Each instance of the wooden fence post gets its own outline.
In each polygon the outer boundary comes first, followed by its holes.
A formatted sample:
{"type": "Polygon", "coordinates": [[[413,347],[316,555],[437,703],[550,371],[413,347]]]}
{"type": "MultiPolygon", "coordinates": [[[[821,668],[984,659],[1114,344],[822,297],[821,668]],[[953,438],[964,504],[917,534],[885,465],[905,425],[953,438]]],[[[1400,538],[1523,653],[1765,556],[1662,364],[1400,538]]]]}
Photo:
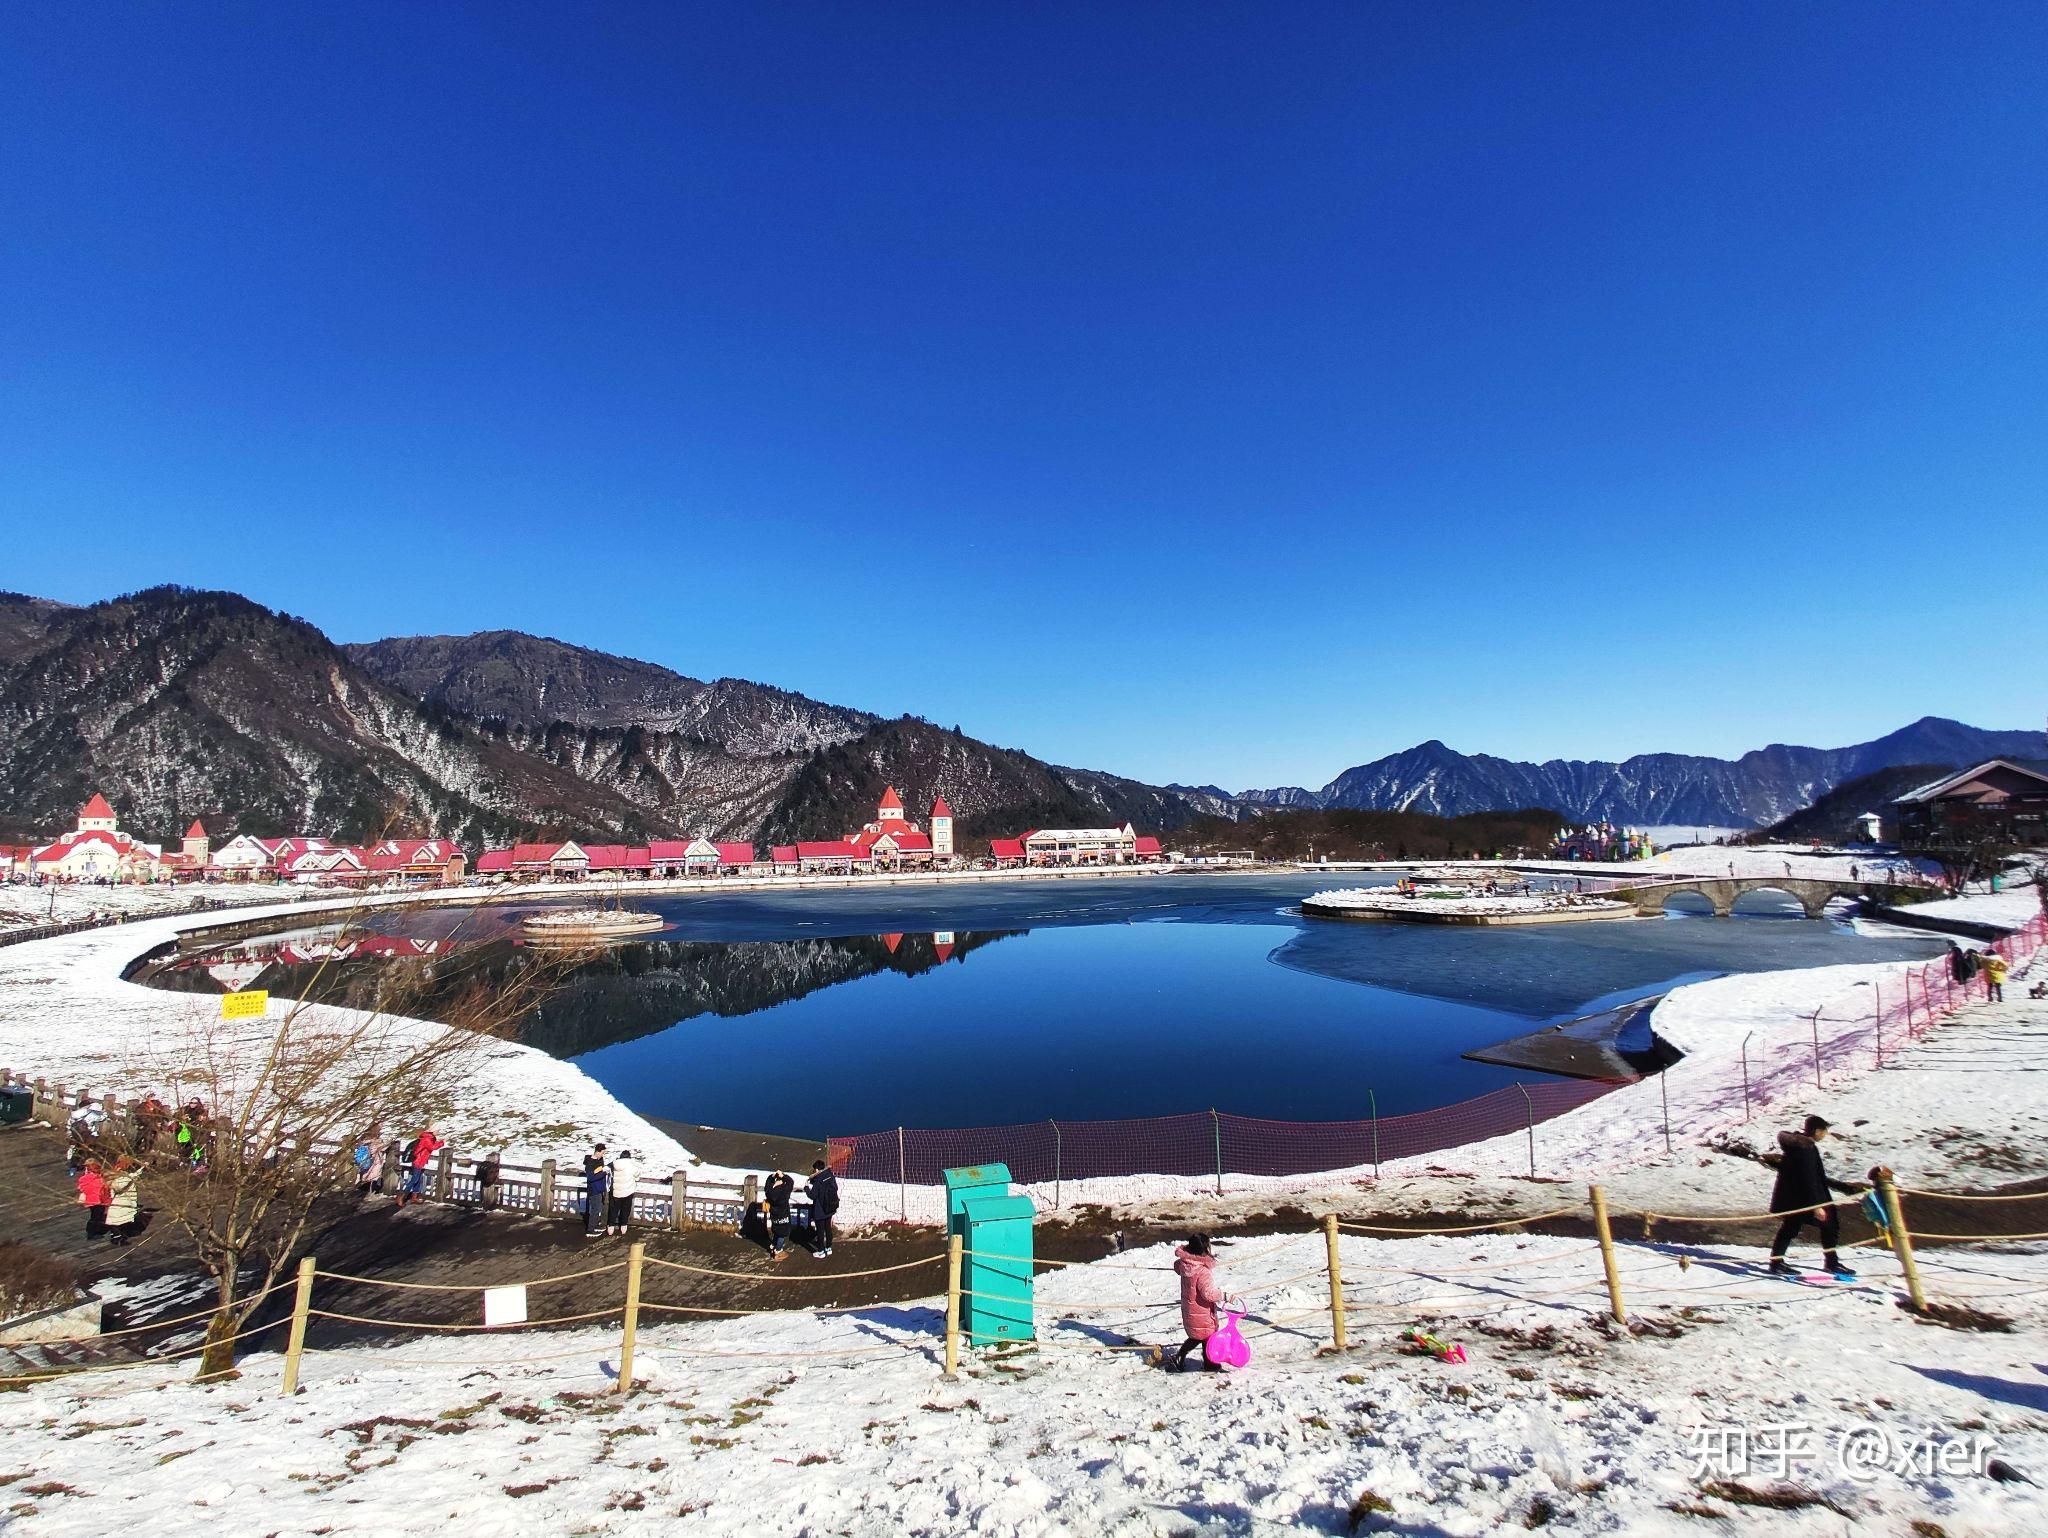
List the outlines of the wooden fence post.
{"type": "Polygon", "coordinates": [[[678,1233],[684,1229],[686,1221],[685,1215],[688,1196],[688,1177],[686,1171],[678,1170],[671,1175],[671,1228],[678,1233]]]}
{"type": "Polygon", "coordinates": [[[542,1216],[552,1216],[555,1209],[555,1193],[557,1170],[557,1161],[553,1158],[545,1158],[541,1166],[537,1199],[538,1214],[542,1216]]]}
{"type": "Polygon", "coordinates": [[[434,1199],[446,1202],[451,1196],[452,1153],[450,1149],[444,1145],[437,1154],[433,1189],[434,1199]]]}
{"type": "Polygon", "coordinates": [[[297,1393],[300,1363],[309,1316],[310,1298],[316,1270],[315,1258],[307,1255],[299,1263],[293,1310],[283,1371],[282,1392],[287,1398],[297,1393]]]}
{"type": "Polygon", "coordinates": [[[956,1233],[949,1238],[947,1296],[945,1316],[945,1355],[944,1378],[949,1381],[956,1379],[958,1361],[961,1281],[963,1250],[963,1237],[956,1233]]]}
{"type": "Polygon", "coordinates": [[[1348,1343],[1339,1254],[1339,1233],[1337,1216],[1333,1213],[1326,1215],[1324,1223],[1325,1231],[1333,1338],[1337,1350],[1347,1349],[1348,1343]]]}
{"type": "Polygon", "coordinates": [[[635,1241],[629,1246],[623,1326],[617,1392],[624,1396],[632,1391],[634,1358],[641,1287],[642,1268],[645,1246],[643,1242],[635,1241]]]}
{"type": "Polygon", "coordinates": [[[1590,1198],[1610,1303],[1611,1316],[1617,1324],[1627,1325],[1626,1315],[1613,1244],[1610,1223],[1602,1189],[1596,1184],[1589,1188],[1590,1198]]]}
{"type": "Polygon", "coordinates": [[[1888,1215],[1892,1242],[1906,1280],[1912,1309],[1917,1313],[1925,1313],[1927,1305],[1913,1250],[1910,1232],[1906,1225],[1897,1188],[1888,1170],[1880,1169],[1877,1174],[1877,1183],[1888,1215]]]}

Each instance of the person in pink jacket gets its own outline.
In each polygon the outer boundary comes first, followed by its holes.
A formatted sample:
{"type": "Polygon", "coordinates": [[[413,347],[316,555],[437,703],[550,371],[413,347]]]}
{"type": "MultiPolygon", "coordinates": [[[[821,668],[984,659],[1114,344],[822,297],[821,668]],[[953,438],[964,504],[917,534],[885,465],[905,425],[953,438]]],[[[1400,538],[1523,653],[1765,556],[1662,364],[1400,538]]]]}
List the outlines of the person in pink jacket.
{"type": "MultiPolygon", "coordinates": [[[[1187,1338],[1172,1362],[1172,1370],[1181,1370],[1190,1354],[1198,1350],[1219,1328],[1218,1310],[1227,1299],[1214,1274],[1215,1259],[1207,1235],[1196,1234],[1177,1250],[1173,1269],[1180,1279],[1180,1311],[1187,1338]]],[[[1203,1355],[1203,1370],[1220,1370],[1203,1355]]]]}
{"type": "Polygon", "coordinates": [[[105,1233],[108,1207],[111,1199],[109,1183],[99,1162],[95,1160],[87,1163],[77,1180],[80,1204],[85,1207],[87,1213],[86,1234],[87,1239],[98,1239],[105,1233]]]}

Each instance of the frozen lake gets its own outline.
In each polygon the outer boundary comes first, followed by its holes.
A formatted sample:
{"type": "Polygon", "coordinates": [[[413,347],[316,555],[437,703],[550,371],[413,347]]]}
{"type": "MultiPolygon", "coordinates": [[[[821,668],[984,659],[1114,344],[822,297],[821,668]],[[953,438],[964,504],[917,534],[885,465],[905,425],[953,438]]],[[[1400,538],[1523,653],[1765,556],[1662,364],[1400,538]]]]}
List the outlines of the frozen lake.
{"type": "MultiPolygon", "coordinates": [[[[637,1111],[678,1121],[819,1137],[880,1129],[1163,1114],[1210,1108],[1275,1119],[1327,1120],[1428,1109],[1529,1078],[1528,1072],[1464,1061],[1459,1054],[1595,1008],[1728,972],[1921,957],[1941,950],[1934,939],[1860,936],[1841,923],[1805,920],[1790,899],[1756,893],[1729,920],[1689,914],[1633,922],[1507,929],[1315,923],[1294,907],[1331,878],[1291,873],[1253,876],[1188,875],[896,888],[695,894],[635,900],[671,921],[660,937],[618,948],[570,976],[523,1028],[523,1038],[575,1062],[637,1111]]],[[[331,994],[361,1001],[399,966],[431,968],[437,976],[527,964],[510,937],[530,903],[371,916],[373,939],[325,972],[331,994]]],[[[310,929],[198,957],[160,980],[176,987],[301,989],[334,932],[310,929]]]]}

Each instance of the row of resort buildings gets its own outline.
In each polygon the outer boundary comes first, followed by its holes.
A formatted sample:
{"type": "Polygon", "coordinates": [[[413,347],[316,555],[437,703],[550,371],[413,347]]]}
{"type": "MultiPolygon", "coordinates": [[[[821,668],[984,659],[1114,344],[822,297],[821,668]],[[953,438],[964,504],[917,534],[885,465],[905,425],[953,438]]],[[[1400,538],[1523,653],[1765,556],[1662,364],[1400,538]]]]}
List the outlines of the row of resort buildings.
{"type": "MultiPolygon", "coordinates": [[[[262,880],[345,885],[449,885],[471,875],[467,854],[450,839],[390,839],[363,846],[311,836],[262,837],[242,833],[216,847],[202,822],[194,821],[176,850],[122,833],[111,805],[97,793],[82,808],[73,831],[40,845],[0,846],[0,878],[131,883],[176,880],[262,880]]],[[[692,838],[627,845],[571,840],[515,844],[486,850],[475,861],[474,876],[494,880],[546,880],[598,875],[657,877],[766,874],[843,874],[950,867],[956,863],[952,812],[942,795],[932,804],[928,831],[909,820],[894,787],[885,790],[872,821],[842,839],[771,846],[764,860],[751,843],[692,838]]],[[[1035,829],[992,841],[988,862],[1001,867],[1159,862],[1167,858],[1157,838],[1141,835],[1128,823],[1118,828],[1035,829]]]]}

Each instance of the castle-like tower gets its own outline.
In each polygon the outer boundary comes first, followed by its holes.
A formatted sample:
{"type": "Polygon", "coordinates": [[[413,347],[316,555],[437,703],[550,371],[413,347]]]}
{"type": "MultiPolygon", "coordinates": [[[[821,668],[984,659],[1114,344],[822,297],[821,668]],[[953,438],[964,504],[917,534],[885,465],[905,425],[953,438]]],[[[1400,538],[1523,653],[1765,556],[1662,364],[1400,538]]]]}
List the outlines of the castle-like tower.
{"type": "Polygon", "coordinates": [[[954,853],[953,824],[953,813],[941,794],[934,801],[930,815],[930,836],[934,858],[938,860],[950,860],[954,853]]]}
{"type": "Polygon", "coordinates": [[[182,857],[189,866],[205,867],[210,861],[210,838],[201,821],[196,819],[183,836],[182,857]]]}
{"type": "Polygon", "coordinates": [[[76,833],[99,832],[113,833],[117,831],[117,820],[113,809],[102,795],[95,793],[82,808],[77,819],[76,833]]]}

